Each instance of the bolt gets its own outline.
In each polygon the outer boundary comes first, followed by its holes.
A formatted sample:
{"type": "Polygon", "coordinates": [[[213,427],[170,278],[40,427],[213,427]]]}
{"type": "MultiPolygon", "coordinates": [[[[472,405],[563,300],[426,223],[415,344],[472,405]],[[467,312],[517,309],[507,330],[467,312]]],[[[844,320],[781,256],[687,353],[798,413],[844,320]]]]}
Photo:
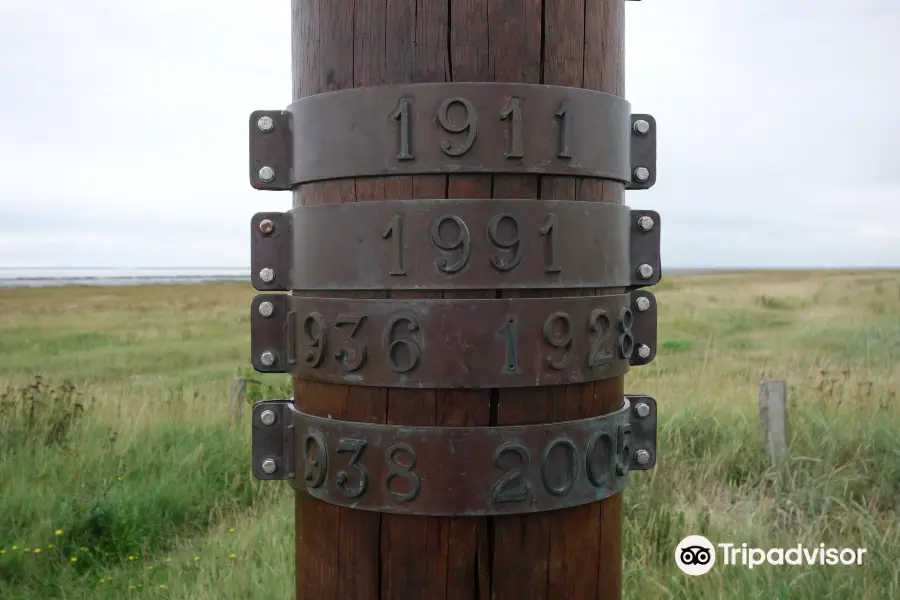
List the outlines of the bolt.
{"type": "Polygon", "coordinates": [[[648,133],[650,129],[650,125],[648,121],[641,119],[634,122],[633,127],[634,132],[640,135],[644,135],[648,133]]]}
{"type": "Polygon", "coordinates": [[[651,353],[651,349],[648,345],[644,344],[639,344],[636,349],[638,354],[639,358],[644,359],[649,358],[651,353]]]}
{"type": "Polygon", "coordinates": [[[262,460],[261,467],[263,472],[270,475],[276,472],[277,466],[274,460],[270,458],[262,460]]]}
{"type": "MultiPolygon", "coordinates": [[[[637,181],[642,183],[648,181],[650,177],[650,172],[648,168],[644,167],[637,167],[633,173],[634,177],[637,181]]],[[[263,179],[267,182],[268,180],[263,179]]],[[[273,175],[274,178],[274,172],[273,175]]]]}
{"type": "MultiPolygon", "coordinates": [[[[268,267],[266,267],[260,270],[259,275],[260,279],[265,283],[271,283],[275,278],[275,273],[273,269],[268,267]]],[[[652,275],[652,269],[651,272],[652,275]]]]}
{"type": "Polygon", "coordinates": [[[267,133],[273,130],[275,125],[273,119],[268,116],[263,116],[259,118],[257,123],[258,127],[262,132],[267,133]]]}
{"type": "Polygon", "coordinates": [[[260,416],[260,420],[265,426],[270,426],[274,423],[276,419],[276,415],[274,411],[267,409],[262,412],[260,416]]]}
{"type": "Polygon", "coordinates": [[[275,172],[273,168],[267,165],[261,168],[258,173],[259,179],[264,182],[271,182],[275,177],[275,172]]]}
{"type": "Polygon", "coordinates": [[[269,234],[274,230],[275,226],[274,222],[269,219],[263,219],[259,224],[259,231],[265,235],[269,234]]]}
{"type": "Polygon", "coordinates": [[[268,366],[272,366],[275,361],[275,357],[272,352],[267,350],[261,353],[260,357],[260,361],[263,365],[268,366]]]}
{"type": "Polygon", "coordinates": [[[259,304],[258,311],[262,317],[266,318],[270,317],[273,313],[274,309],[274,305],[269,301],[265,301],[259,304]]]}
{"type": "Polygon", "coordinates": [[[646,263],[640,265],[638,269],[638,273],[641,279],[649,279],[653,276],[654,270],[652,266],[646,263]]]}
{"type": "Polygon", "coordinates": [[[647,311],[650,307],[650,300],[645,296],[639,296],[635,301],[635,306],[638,312],[643,312],[647,311]]]}
{"type": "Polygon", "coordinates": [[[650,217],[645,215],[639,218],[637,222],[638,228],[642,231],[646,232],[651,230],[655,226],[654,220],[650,217]]]}
{"type": "Polygon", "coordinates": [[[646,450],[642,449],[636,452],[635,455],[636,461],[641,465],[645,465],[649,463],[651,458],[650,452],[646,450]]]}
{"type": "Polygon", "coordinates": [[[634,409],[636,415],[641,418],[646,418],[650,412],[650,408],[648,404],[643,402],[639,402],[634,409]]]}

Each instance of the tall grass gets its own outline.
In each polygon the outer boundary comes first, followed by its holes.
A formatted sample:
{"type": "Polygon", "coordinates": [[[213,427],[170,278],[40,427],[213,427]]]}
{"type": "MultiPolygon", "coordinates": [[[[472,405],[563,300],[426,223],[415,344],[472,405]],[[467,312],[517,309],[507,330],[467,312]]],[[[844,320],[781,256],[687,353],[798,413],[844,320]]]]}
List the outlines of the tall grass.
{"type": "MultiPolygon", "coordinates": [[[[898,511],[900,502],[900,273],[834,273],[800,275],[788,273],[725,275],[665,279],[655,291],[661,304],[659,353],[655,362],[628,374],[627,390],[654,394],[660,406],[659,461],[654,471],[631,474],[625,494],[624,573],[625,598],[900,598],[898,511]],[[825,545],[868,549],[864,566],[765,566],[752,569],[717,565],[708,575],[691,578],[674,567],[674,546],[688,534],[764,548],[825,545]],[[766,377],[789,381],[790,457],[784,465],[772,465],[763,452],[756,407],[757,383],[766,377]]],[[[249,372],[249,302],[254,292],[237,283],[195,286],[98,287],[0,291],[0,598],[291,598],[293,577],[293,500],[286,484],[256,482],[251,475],[249,425],[233,426],[225,398],[230,377],[252,376],[247,402],[291,394],[287,377],[249,372]]]]}

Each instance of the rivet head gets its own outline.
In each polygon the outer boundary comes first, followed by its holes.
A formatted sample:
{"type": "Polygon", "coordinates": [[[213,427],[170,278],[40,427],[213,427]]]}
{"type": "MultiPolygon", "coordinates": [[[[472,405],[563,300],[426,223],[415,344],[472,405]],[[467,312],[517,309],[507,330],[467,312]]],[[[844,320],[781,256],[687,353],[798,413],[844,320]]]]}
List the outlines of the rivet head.
{"type": "Polygon", "coordinates": [[[273,352],[269,351],[263,351],[260,356],[260,362],[265,366],[272,366],[275,361],[275,357],[273,352]]]}
{"type": "Polygon", "coordinates": [[[650,413],[650,408],[648,404],[644,402],[641,402],[635,405],[634,411],[637,416],[641,418],[646,418],[650,413]]]}
{"type": "Polygon", "coordinates": [[[264,425],[269,426],[275,423],[276,419],[276,415],[274,411],[269,409],[265,409],[260,415],[260,420],[264,425]]]}
{"type": "Polygon", "coordinates": [[[267,165],[261,168],[258,173],[259,179],[264,182],[271,182],[275,177],[275,172],[273,168],[267,165]]]}
{"type": "Polygon", "coordinates": [[[642,359],[646,359],[650,357],[651,353],[651,349],[648,345],[644,344],[639,344],[636,349],[638,357],[642,359]]]}
{"type": "Polygon", "coordinates": [[[633,173],[635,180],[642,183],[648,181],[650,177],[650,172],[648,168],[644,167],[637,167],[633,173]]]}
{"type": "Polygon", "coordinates": [[[259,304],[258,311],[262,317],[267,318],[271,316],[274,311],[274,304],[268,301],[265,301],[259,304]]]}
{"type": "Polygon", "coordinates": [[[268,267],[266,267],[260,270],[259,275],[260,279],[265,283],[271,283],[275,278],[275,273],[273,269],[268,267]]]}
{"type": "Polygon", "coordinates": [[[649,463],[651,458],[650,452],[646,450],[642,449],[636,452],[635,455],[636,461],[641,465],[645,465],[649,463]]]}
{"type": "Polygon", "coordinates": [[[275,124],[272,118],[268,116],[263,116],[258,119],[257,125],[260,130],[265,133],[271,132],[274,128],[275,124]]]}
{"type": "Polygon", "coordinates": [[[641,119],[635,121],[633,125],[633,131],[639,135],[644,135],[648,133],[650,129],[650,123],[645,120],[641,119]]]}
{"type": "Polygon", "coordinates": [[[650,300],[645,296],[638,296],[635,301],[635,306],[638,312],[643,312],[647,311],[650,307],[650,300]]]}
{"type": "Polygon", "coordinates": [[[640,278],[646,280],[651,278],[654,274],[654,270],[652,266],[645,263],[640,265],[638,269],[638,273],[640,278]]]}
{"type": "Polygon", "coordinates": [[[264,219],[260,221],[258,228],[260,232],[266,235],[270,234],[274,230],[275,226],[274,222],[270,219],[264,219]]]}
{"type": "Polygon", "coordinates": [[[637,222],[638,228],[642,231],[646,232],[651,230],[655,225],[654,220],[650,217],[645,215],[639,218],[637,222]]]}
{"type": "Polygon", "coordinates": [[[270,458],[262,460],[261,467],[262,471],[267,474],[272,475],[276,470],[277,466],[274,460],[270,458]]]}

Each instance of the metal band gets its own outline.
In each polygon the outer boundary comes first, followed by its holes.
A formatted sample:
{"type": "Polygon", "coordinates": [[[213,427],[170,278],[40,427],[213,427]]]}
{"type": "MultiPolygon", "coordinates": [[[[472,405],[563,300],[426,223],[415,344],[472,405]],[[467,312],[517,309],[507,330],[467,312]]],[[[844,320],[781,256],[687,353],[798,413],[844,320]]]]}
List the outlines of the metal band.
{"type": "Polygon", "coordinates": [[[300,412],[288,401],[261,402],[254,406],[254,448],[278,447],[289,428],[294,451],[280,455],[254,451],[254,473],[261,479],[290,479],[292,486],[330,504],[369,511],[434,516],[477,516],[532,513],[578,506],[607,498],[623,490],[629,469],[650,469],[655,463],[655,401],[645,396],[626,397],[623,407],[614,413],[592,418],[544,424],[494,427],[412,427],[334,420],[300,412]],[[268,410],[267,420],[276,419],[267,426],[262,415],[268,410]],[[261,468],[266,460],[271,460],[267,472],[261,468]]]}
{"type": "Polygon", "coordinates": [[[394,300],[323,298],[278,295],[257,295],[251,309],[251,341],[253,367],[262,372],[289,372],[298,377],[316,381],[384,387],[466,389],[570,384],[622,376],[634,359],[634,323],[648,315],[631,310],[631,294],[596,297],[394,300]]]}
{"type": "MultiPolygon", "coordinates": [[[[321,180],[356,177],[423,174],[476,173],[500,173],[585,176],[632,182],[630,103],[618,96],[579,88],[530,84],[468,82],[464,83],[428,83],[355,88],[309,96],[296,101],[287,107],[293,133],[291,180],[292,185],[321,180]]],[[[286,189],[282,183],[260,181],[257,170],[251,169],[251,183],[259,189],[286,189]]]]}
{"type": "Polygon", "coordinates": [[[634,218],[628,206],[588,202],[524,200],[462,200],[456,199],[371,202],[296,207],[287,213],[261,213],[252,220],[252,280],[257,289],[265,291],[296,289],[309,291],[429,289],[512,289],[629,287],[636,281],[637,264],[631,264],[631,240],[644,242],[645,235],[631,235],[634,218]],[[266,284],[259,276],[263,268],[275,269],[275,278],[266,284]],[[261,222],[266,222],[267,235],[260,228],[261,222]]]}

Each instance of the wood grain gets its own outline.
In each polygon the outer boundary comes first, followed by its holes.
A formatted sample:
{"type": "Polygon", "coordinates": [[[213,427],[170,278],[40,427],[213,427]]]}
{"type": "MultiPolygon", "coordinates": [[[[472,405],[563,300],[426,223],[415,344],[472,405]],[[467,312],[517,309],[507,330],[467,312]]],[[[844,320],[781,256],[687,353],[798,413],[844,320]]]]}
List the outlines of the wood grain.
{"type": "MultiPolygon", "coordinates": [[[[377,514],[333,507],[296,494],[296,598],[322,600],[593,599],[621,599],[621,495],[596,504],[553,513],[495,518],[443,518],[377,514]]],[[[623,0],[334,0],[292,0],[293,99],[328,91],[387,84],[456,81],[491,81],[553,84],[587,88],[623,94],[623,0]]],[[[624,391],[623,377],[582,385],[480,391],[387,389],[324,384],[294,379],[295,400],[303,411],[345,419],[408,425],[488,425],[545,422],[604,414],[619,409],[624,391]]],[[[531,198],[623,202],[622,184],[577,178],[497,175],[454,175],[373,178],[304,184],[293,191],[294,206],[391,199],[448,198],[531,198]]],[[[347,293],[351,297],[494,297],[494,291],[442,293],[347,293]]],[[[588,290],[597,294],[621,293],[617,290],[588,290]]],[[[550,295],[538,289],[530,295],[550,295]]]]}

